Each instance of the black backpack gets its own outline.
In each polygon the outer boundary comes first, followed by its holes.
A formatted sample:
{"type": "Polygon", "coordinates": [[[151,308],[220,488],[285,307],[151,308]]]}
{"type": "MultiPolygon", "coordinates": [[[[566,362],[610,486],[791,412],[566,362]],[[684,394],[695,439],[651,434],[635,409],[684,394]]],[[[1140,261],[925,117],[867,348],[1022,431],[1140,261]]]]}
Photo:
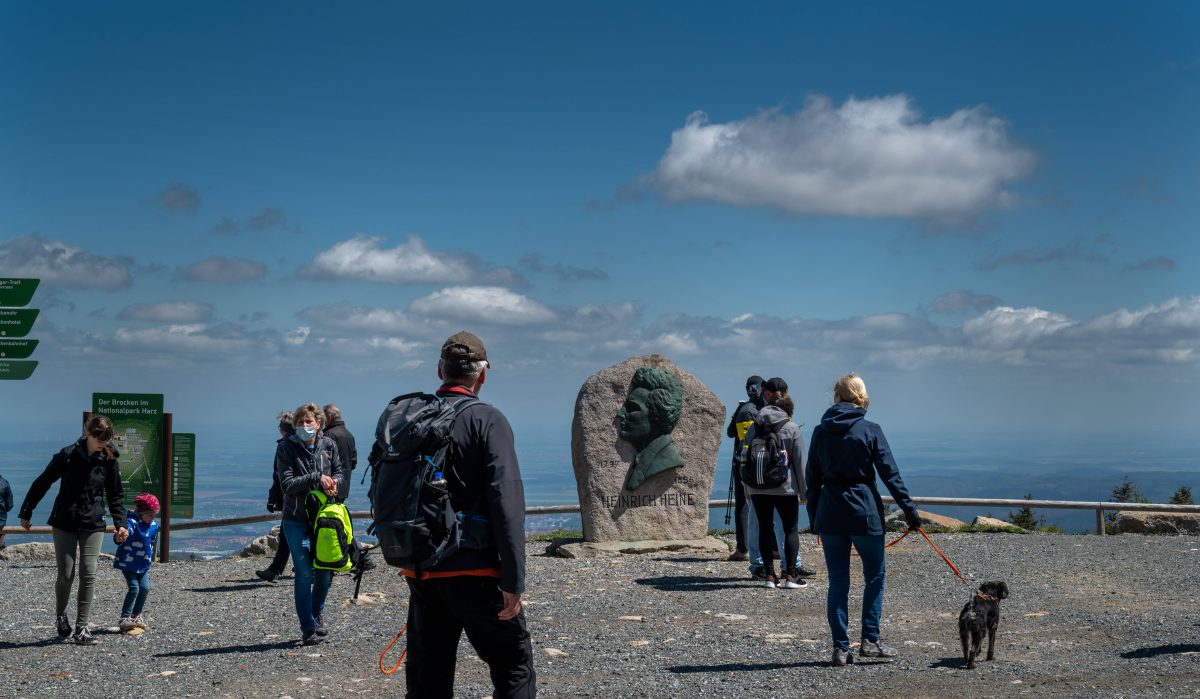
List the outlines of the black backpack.
{"type": "Polygon", "coordinates": [[[451,428],[457,416],[470,406],[481,403],[475,397],[465,397],[452,403],[430,394],[417,392],[399,396],[391,401],[378,420],[375,443],[371,456],[372,481],[369,491],[373,521],[367,532],[377,536],[384,560],[390,565],[420,572],[447,559],[458,550],[461,538],[461,523],[450,501],[447,476],[452,466],[447,463],[451,428]]]}
{"type": "Polygon", "coordinates": [[[775,488],[785,484],[788,479],[788,457],[776,429],[760,422],[755,427],[755,437],[743,447],[744,453],[740,466],[740,474],[744,484],[754,488],[765,489],[775,488]]]}

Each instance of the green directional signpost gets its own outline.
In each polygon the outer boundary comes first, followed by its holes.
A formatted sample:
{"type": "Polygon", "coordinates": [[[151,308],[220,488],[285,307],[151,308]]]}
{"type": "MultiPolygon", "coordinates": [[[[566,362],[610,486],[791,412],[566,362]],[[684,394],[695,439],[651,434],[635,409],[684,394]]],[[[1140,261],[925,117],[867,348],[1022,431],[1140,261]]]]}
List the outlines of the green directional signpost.
{"type": "Polygon", "coordinates": [[[39,283],[39,279],[11,278],[0,278],[0,380],[24,380],[31,376],[38,365],[37,361],[28,360],[38,343],[36,339],[22,339],[31,331],[40,310],[23,308],[31,301],[39,283]]]}

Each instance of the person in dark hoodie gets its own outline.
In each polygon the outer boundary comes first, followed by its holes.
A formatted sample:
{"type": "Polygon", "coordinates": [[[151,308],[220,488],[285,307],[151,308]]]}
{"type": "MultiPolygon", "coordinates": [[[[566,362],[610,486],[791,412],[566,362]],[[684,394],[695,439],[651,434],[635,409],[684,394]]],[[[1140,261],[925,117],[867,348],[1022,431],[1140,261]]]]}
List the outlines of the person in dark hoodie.
{"type": "Polygon", "coordinates": [[[834,405],[828,409],[813,432],[808,462],[807,505],[813,532],[821,537],[829,579],[827,613],[834,644],[831,666],[843,666],[854,661],[847,632],[850,552],[851,544],[857,550],[862,562],[865,585],[862,606],[860,655],[864,657],[895,657],[897,650],[881,641],[879,628],[885,581],[884,544],[884,505],[875,484],[876,473],[900,508],[910,529],[920,527],[921,520],[904,484],[887,441],[879,425],[865,419],[869,398],[864,381],[853,372],[837,380],[833,390],[834,405]]]}
{"type": "MultiPolygon", "coordinates": [[[[277,543],[276,553],[267,568],[254,571],[257,577],[268,582],[272,582],[285,571],[290,557],[290,549],[286,536],[282,533],[282,521],[277,543]]],[[[276,512],[283,509],[283,492],[280,486],[278,473],[272,467],[272,484],[268,492],[267,508],[268,512],[276,512]]],[[[289,411],[282,411],[277,416],[279,436],[276,442],[277,452],[280,443],[295,431],[292,422],[293,414],[289,411]]]]}
{"type": "Polygon", "coordinates": [[[345,425],[341,412],[337,405],[331,403],[324,406],[323,411],[325,421],[323,429],[324,434],[336,443],[346,476],[344,483],[340,488],[337,497],[343,503],[348,500],[352,473],[357,464],[357,451],[354,436],[345,425]]]}
{"type": "Polygon", "coordinates": [[[744,454],[756,437],[771,432],[777,436],[788,467],[786,482],[772,488],[758,488],[747,483],[745,487],[758,521],[759,545],[763,562],[765,586],[769,588],[794,589],[808,586],[799,571],[799,549],[798,522],[800,507],[800,496],[805,492],[804,445],[801,429],[790,418],[793,407],[790,397],[784,392],[775,392],[770,399],[770,404],[763,407],[745,436],[744,454]],[[776,512],[782,521],[784,549],[781,564],[782,576],[776,576],[774,562],[775,535],[773,531],[773,522],[776,512]]]}
{"type": "Polygon", "coordinates": [[[303,645],[317,645],[328,632],[325,622],[324,609],[332,578],[331,570],[314,570],[306,504],[308,492],[319,489],[330,497],[335,496],[346,475],[335,443],[318,432],[324,415],[315,403],[306,403],[295,410],[292,421],[295,432],[280,441],[276,450],[275,467],[283,494],[283,516],[281,528],[292,554],[295,608],[301,629],[303,645]]]}
{"type": "Polygon", "coordinates": [[[738,475],[742,446],[746,432],[752,425],[763,405],[761,395],[762,377],[754,375],[747,378],[745,388],[747,400],[739,402],[732,414],[726,436],[734,440],[731,473],[734,495],[735,550],[727,559],[731,561],[749,561],[747,542],[747,524],[750,508],[747,502],[743,485],[738,475]]]}
{"type": "Polygon", "coordinates": [[[94,414],[86,423],[84,435],[55,454],[43,472],[32,483],[19,511],[20,525],[28,531],[35,509],[54,481],[61,481],[48,522],[51,526],[57,564],[56,593],[56,624],[59,637],[72,636],[72,628],[66,613],[72,586],[78,569],[79,584],[76,620],[72,640],[78,645],[96,645],[88,624],[98,560],[105,527],[104,512],[105,503],[112,519],[116,541],[121,544],[128,536],[122,484],[117,451],[108,444],[113,439],[113,426],[108,417],[94,414]]]}
{"type": "Polygon", "coordinates": [[[5,547],[4,541],[5,537],[3,529],[7,524],[7,518],[8,512],[13,508],[13,498],[11,488],[7,480],[0,476],[0,550],[5,547]]]}

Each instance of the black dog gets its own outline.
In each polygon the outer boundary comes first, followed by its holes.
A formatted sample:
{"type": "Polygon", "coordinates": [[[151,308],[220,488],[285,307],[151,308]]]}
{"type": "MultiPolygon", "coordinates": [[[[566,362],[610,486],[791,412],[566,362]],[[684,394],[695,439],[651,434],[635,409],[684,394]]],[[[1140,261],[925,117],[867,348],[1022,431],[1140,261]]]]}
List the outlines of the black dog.
{"type": "Polygon", "coordinates": [[[1000,600],[1009,597],[1009,592],[1006,583],[998,581],[981,583],[978,593],[965,606],[960,614],[959,628],[963,654],[967,669],[974,669],[975,660],[979,654],[985,633],[988,638],[988,649],[986,661],[994,660],[994,642],[1000,616],[1000,600]]]}

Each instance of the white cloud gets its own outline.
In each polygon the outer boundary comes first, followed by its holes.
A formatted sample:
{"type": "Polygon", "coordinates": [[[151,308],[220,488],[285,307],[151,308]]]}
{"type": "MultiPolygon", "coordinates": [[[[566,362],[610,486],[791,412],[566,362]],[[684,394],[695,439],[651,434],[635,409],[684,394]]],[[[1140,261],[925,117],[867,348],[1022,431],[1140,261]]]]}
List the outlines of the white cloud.
{"type": "Polygon", "coordinates": [[[890,217],[958,221],[1013,202],[1005,184],[1030,174],[1037,158],[1032,151],[1010,140],[1007,123],[979,106],[960,109],[947,117],[923,121],[911,98],[903,94],[862,100],[851,98],[837,108],[824,96],[811,96],[800,111],[790,115],[776,109],[725,123],[710,123],[706,114],[695,112],[673,136],[655,171],[642,180],[669,201],[711,200],[739,206],[771,206],[795,215],[818,214],[873,218],[890,217]]]}
{"type": "Polygon", "coordinates": [[[1000,299],[994,296],[985,294],[979,294],[963,289],[956,289],[935,297],[932,303],[931,310],[936,313],[947,314],[954,314],[972,311],[979,312],[1000,305],[1000,299]]]}
{"type": "Polygon", "coordinates": [[[317,279],[348,279],[399,284],[440,283],[457,283],[471,281],[486,281],[490,283],[511,284],[521,281],[519,275],[507,268],[489,268],[472,255],[442,253],[430,249],[423,239],[415,235],[410,236],[407,241],[391,248],[385,248],[386,238],[380,236],[372,237],[358,235],[317,254],[312,262],[299,271],[298,276],[317,279]]]}
{"type": "Polygon", "coordinates": [[[195,323],[205,323],[212,319],[214,308],[211,304],[195,301],[168,301],[152,304],[133,304],[126,307],[119,312],[116,317],[120,320],[133,320],[166,323],[186,324],[195,323]]]}
{"type": "Polygon", "coordinates": [[[128,257],[95,255],[79,247],[60,242],[47,240],[36,234],[9,239],[0,243],[0,269],[8,276],[40,279],[43,284],[66,287],[89,288],[113,291],[128,288],[132,283],[131,269],[134,261],[128,257]]]}
{"type": "Polygon", "coordinates": [[[469,322],[481,322],[500,325],[528,325],[553,321],[558,317],[552,309],[525,296],[502,287],[462,286],[446,288],[414,300],[409,306],[410,310],[423,315],[469,322]]]}
{"type": "Polygon", "coordinates": [[[118,328],[111,339],[118,350],[134,350],[139,352],[152,354],[171,353],[203,354],[214,360],[227,359],[229,355],[244,352],[251,347],[251,339],[243,337],[215,337],[204,324],[177,324],[144,329],[131,330],[126,328],[118,328]]]}
{"type": "Polygon", "coordinates": [[[302,346],[306,343],[312,331],[310,327],[306,326],[300,326],[287,333],[284,338],[284,342],[288,345],[295,347],[302,346]]]}
{"type": "Polygon", "coordinates": [[[1001,306],[990,310],[978,317],[967,321],[963,324],[963,333],[975,345],[996,349],[1005,349],[1034,346],[1040,341],[1076,324],[1068,317],[1038,308],[1017,308],[1001,306]]]}
{"type": "Polygon", "coordinates": [[[697,343],[687,334],[671,333],[665,333],[651,342],[650,346],[662,353],[683,355],[700,353],[700,349],[697,343]]]}
{"type": "Polygon", "coordinates": [[[267,268],[263,263],[237,258],[228,258],[221,256],[213,256],[176,270],[176,278],[186,281],[228,283],[236,283],[260,280],[267,274],[267,268]]]}
{"type": "Polygon", "coordinates": [[[302,318],[321,328],[345,332],[362,332],[392,334],[423,334],[440,329],[441,325],[427,318],[415,317],[404,310],[391,308],[376,308],[339,304],[308,307],[297,313],[302,318]]]}

